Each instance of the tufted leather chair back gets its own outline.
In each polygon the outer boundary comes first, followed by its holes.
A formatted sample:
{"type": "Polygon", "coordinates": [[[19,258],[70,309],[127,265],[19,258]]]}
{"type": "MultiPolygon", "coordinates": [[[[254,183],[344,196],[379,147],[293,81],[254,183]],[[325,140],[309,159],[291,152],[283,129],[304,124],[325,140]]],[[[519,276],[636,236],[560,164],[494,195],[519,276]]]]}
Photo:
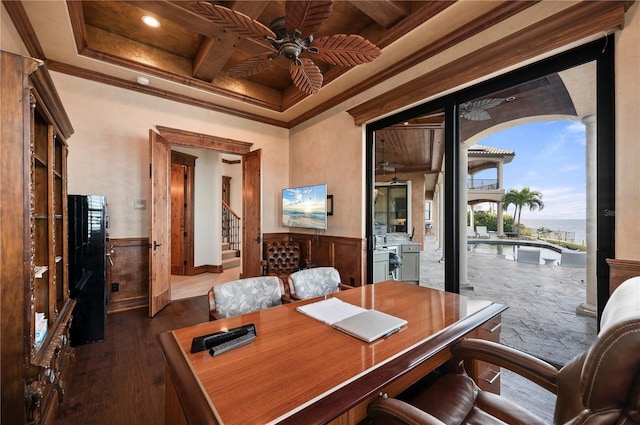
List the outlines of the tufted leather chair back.
{"type": "Polygon", "coordinates": [[[268,241],[264,245],[263,275],[272,275],[284,277],[298,270],[300,266],[300,247],[299,243],[291,241],[268,241]]]}
{"type": "Polygon", "coordinates": [[[558,373],[558,390],[554,424],[640,424],[640,276],[626,281],[615,290],[606,305],[601,318],[601,328],[595,343],[584,353],[565,365],[558,373]]]}

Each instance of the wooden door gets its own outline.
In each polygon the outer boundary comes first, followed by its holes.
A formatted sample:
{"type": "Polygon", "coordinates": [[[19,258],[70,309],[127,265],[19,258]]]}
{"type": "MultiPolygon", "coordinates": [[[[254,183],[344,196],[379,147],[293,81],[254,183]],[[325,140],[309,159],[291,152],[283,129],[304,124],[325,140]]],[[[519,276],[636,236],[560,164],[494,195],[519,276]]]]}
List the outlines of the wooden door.
{"type": "Polygon", "coordinates": [[[242,224],[243,229],[242,242],[242,278],[260,276],[262,272],[260,262],[262,258],[261,209],[261,150],[259,149],[250,152],[243,155],[243,211],[242,224]]]}
{"type": "Polygon", "coordinates": [[[169,204],[170,196],[169,190],[170,186],[171,152],[169,143],[151,129],[149,135],[151,170],[150,180],[149,239],[149,314],[151,318],[170,303],[170,230],[171,229],[169,204]]]}
{"type": "Polygon", "coordinates": [[[185,211],[186,207],[185,190],[186,171],[184,166],[180,164],[171,163],[171,250],[171,275],[185,275],[186,269],[186,260],[185,211]]]}
{"type": "Polygon", "coordinates": [[[231,190],[230,186],[232,178],[227,176],[222,176],[222,200],[228,205],[230,205],[230,194],[231,190]]]}

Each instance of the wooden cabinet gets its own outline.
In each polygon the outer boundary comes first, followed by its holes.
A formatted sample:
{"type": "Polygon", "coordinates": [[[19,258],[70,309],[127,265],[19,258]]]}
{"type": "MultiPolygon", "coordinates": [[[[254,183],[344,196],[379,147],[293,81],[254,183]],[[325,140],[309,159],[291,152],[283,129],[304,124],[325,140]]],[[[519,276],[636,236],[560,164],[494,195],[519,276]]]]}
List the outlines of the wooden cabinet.
{"type": "Polygon", "coordinates": [[[2,51],[1,56],[1,106],[0,183],[0,238],[1,338],[0,342],[1,366],[1,423],[44,423],[53,416],[53,411],[64,394],[64,374],[73,354],[68,342],[68,328],[75,302],[69,298],[67,244],[67,148],[66,139],[72,134],[73,130],[43,62],[2,51]]]}
{"type": "Polygon", "coordinates": [[[400,246],[400,253],[402,266],[399,270],[398,280],[409,282],[414,282],[419,283],[420,277],[420,244],[408,244],[400,246]]]}
{"type": "Polygon", "coordinates": [[[389,255],[388,251],[385,250],[381,251],[374,251],[373,258],[374,263],[373,272],[373,283],[384,281],[389,279],[389,255]]]}
{"type": "MultiPolygon", "coordinates": [[[[500,367],[484,361],[475,360],[466,365],[467,370],[469,374],[475,381],[479,388],[486,391],[492,392],[496,394],[500,394],[500,381],[501,369],[500,367]]],[[[501,324],[501,316],[496,316],[472,332],[468,337],[487,340],[495,342],[500,342],[501,324]]]]}

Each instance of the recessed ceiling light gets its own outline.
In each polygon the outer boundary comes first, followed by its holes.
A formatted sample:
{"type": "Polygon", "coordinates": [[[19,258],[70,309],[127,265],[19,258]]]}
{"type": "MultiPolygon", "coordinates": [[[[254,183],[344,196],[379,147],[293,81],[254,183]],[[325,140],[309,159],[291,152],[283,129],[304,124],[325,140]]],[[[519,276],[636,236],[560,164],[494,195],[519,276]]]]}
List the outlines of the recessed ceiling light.
{"type": "Polygon", "coordinates": [[[151,27],[156,28],[160,26],[160,25],[159,21],[156,18],[149,16],[146,15],[142,17],[142,21],[147,25],[151,27]]]}
{"type": "Polygon", "coordinates": [[[508,102],[511,102],[517,99],[516,98],[515,96],[511,96],[509,98],[508,96],[505,100],[508,102]]]}
{"type": "Polygon", "coordinates": [[[140,76],[139,75],[136,79],[136,82],[141,85],[145,86],[149,85],[149,81],[147,78],[140,76]]]}

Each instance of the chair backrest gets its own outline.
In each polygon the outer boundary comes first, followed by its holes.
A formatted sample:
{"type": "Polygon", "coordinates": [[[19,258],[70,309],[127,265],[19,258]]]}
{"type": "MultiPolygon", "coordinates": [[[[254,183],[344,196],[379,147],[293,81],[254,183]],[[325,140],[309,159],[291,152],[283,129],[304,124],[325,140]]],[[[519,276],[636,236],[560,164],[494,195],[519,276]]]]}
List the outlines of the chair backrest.
{"type": "Polygon", "coordinates": [[[263,276],[240,279],[212,287],[214,301],[210,308],[216,310],[219,316],[223,318],[242,314],[282,304],[282,297],[284,294],[284,285],[280,278],[273,276],[263,276]]]}
{"type": "Polygon", "coordinates": [[[563,424],[567,423],[594,424],[640,424],[640,277],[634,277],[626,281],[613,292],[603,311],[601,319],[601,329],[595,342],[586,352],[572,360],[560,370],[558,377],[558,392],[554,423],[563,424]]]}
{"type": "Polygon", "coordinates": [[[298,242],[282,240],[283,241],[269,241],[264,243],[264,254],[266,269],[262,273],[266,275],[287,275],[292,273],[300,267],[300,246],[298,242]]]}
{"type": "Polygon", "coordinates": [[[339,291],[339,287],[341,280],[338,270],[332,267],[318,267],[316,268],[304,269],[294,273],[289,276],[289,289],[292,296],[296,295],[301,298],[310,298],[334,293],[339,291]]]}

